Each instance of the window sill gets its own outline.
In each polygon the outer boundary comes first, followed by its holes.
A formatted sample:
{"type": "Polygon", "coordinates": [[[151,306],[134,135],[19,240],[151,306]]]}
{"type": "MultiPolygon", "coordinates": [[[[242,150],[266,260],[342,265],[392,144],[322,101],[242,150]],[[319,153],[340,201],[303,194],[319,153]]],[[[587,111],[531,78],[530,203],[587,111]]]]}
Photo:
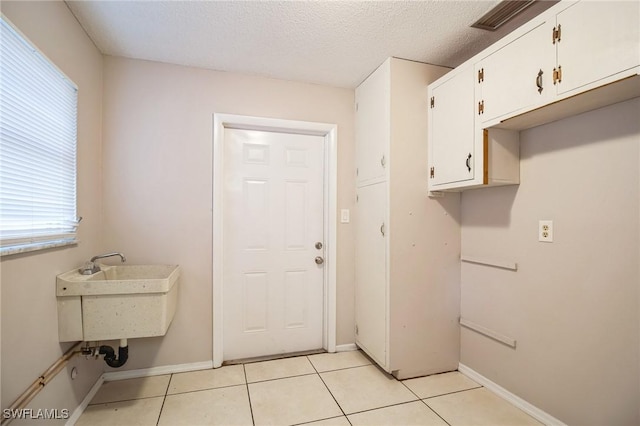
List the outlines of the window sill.
{"type": "Polygon", "coordinates": [[[3,257],[12,255],[21,254],[37,251],[57,248],[74,245],[77,245],[79,241],[74,238],[72,239],[63,239],[51,241],[11,245],[3,247],[0,247],[0,257],[3,257]]]}

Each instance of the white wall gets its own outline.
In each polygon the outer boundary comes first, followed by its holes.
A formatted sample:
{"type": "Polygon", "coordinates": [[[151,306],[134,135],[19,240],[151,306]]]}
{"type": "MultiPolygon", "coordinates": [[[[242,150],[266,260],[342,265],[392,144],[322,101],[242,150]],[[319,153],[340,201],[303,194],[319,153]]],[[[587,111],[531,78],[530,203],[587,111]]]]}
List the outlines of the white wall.
{"type": "MultiPolygon", "coordinates": [[[[75,247],[43,251],[1,258],[2,324],[2,354],[1,358],[2,384],[2,408],[7,407],[71,345],[58,343],[55,286],[55,275],[77,267],[101,250],[101,179],[100,166],[102,130],[101,124],[102,104],[102,57],[63,2],[25,2],[2,1],[1,12],[16,26],[78,86],[78,213],[84,218],[79,229],[80,244],[75,247]]],[[[103,370],[103,363],[78,357],[40,392],[29,406],[33,408],[66,408],[72,411],[84,397],[103,370]],[[78,367],[79,375],[73,383],[69,377],[72,366],[78,367]]]]}
{"type": "Polygon", "coordinates": [[[521,132],[521,185],[468,191],[462,194],[462,254],[518,262],[517,272],[463,263],[462,268],[462,317],[516,339],[518,345],[515,350],[466,329],[461,330],[461,362],[566,423],[585,425],[640,425],[638,406],[640,399],[640,320],[639,316],[640,202],[640,98],[521,132]],[[537,240],[538,222],[542,219],[553,219],[554,243],[542,243],[537,240]]]}
{"type": "MultiPolygon", "coordinates": [[[[140,368],[212,360],[212,175],[213,113],[225,113],[331,123],[338,124],[338,209],[354,207],[354,91],[166,64],[105,56],[104,81],[104,145],[103,152],[104,186],[104,240],[107,249],[125,252],[129,263],[179,263],[183,268],[177,313],[165,337],[130,340],[129,362],[122,369],[140,368]]],[[[353,264],[354,250],[351,224],[340,224],[338,230],[337,298],[337,344],[353,343],[353,264]]]]}

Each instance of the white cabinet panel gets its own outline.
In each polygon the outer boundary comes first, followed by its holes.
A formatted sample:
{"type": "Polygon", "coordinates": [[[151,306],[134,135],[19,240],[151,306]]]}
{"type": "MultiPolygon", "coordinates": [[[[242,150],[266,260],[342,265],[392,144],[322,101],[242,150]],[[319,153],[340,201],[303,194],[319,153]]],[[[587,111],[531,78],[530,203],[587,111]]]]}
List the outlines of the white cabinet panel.
{"type": "Polygon", "coordinates": [[[386,61],[355,90],[356,106],[355,122],[356,142],[357,186],[367,184],[385,179],[385,164],[388,157],[388,147],[390,135],[390,62],[386,61]]]}
{"type": "Polygon", "coordinates": [[[477,75],[481,74],[476,87],[476,98],[481,110],[476,112],[481,122],[486,123],[504,116],[516,114],[520,111],[528,109],[543,102],[553,94],[552,71],[555,64],[555,53],[551,43],[551,36],[553,28],[553,22],[544,21],[534,28],[483,59],[475,65],[477,75]]]}
{"type": "Polygon", "coordinates": [[[430,148],[429,153],[430,186],[437,190],[438,185],[473,180],[475,169],[470,161],[467,168],[467,160],[475,158],[474,143],[474,67],[468,67],[461,72],[456,73],[453,77],[432,88],[431,95],[433,103],[429,111],[430,148]]]}
{"type": "Polygon", "coordinates": [[[556,21],[560,28],[560,39],[557,43],[557,64],[562,70],[562,80],[557,85],[557,93],[562,94],[582,87],[610,76],[640,65],[640,2],[636,1],[597,2],[591,1],[581,1],[558,13],[556,21]]]}
{"type": "Polygon", "coordinates": [[[359,188],[358,193],[356,229],[356,281],[355,298],[357,302],[355,311],[356,321],[356,343],[363,348],[382,366],[386,366],[387,293],[386,250],[386,242],[384,232],[387,207],[387,182],[383,182],[359,188]]]}

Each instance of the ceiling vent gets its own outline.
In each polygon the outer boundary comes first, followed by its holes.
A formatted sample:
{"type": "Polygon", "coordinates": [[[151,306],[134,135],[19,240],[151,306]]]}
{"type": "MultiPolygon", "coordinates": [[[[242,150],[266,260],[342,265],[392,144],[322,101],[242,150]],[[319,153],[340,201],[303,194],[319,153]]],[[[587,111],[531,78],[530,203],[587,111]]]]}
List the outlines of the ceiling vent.
{"type": "Polygon", "coordinates": [[[501,2],[470,26],[472,27],[492,31],[494,31],[531,5],[532,5],[535,0],[506,0],[501,2]]]}

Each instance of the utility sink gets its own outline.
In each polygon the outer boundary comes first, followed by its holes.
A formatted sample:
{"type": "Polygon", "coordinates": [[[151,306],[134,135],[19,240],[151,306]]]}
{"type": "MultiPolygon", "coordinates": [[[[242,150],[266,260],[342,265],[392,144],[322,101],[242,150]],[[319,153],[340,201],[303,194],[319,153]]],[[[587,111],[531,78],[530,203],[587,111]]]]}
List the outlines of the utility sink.
{"type": "Polygon", "coordinates": [[[56,292],[58,308],[59,341],[95,341],[158,336],[165,335],[175,313],[179,280],[181,269],[179,265],[128,265],[110,266],[100,264],[101,271],[91,275],[83,275],[76,269],[56,276],[56,292]]]}

